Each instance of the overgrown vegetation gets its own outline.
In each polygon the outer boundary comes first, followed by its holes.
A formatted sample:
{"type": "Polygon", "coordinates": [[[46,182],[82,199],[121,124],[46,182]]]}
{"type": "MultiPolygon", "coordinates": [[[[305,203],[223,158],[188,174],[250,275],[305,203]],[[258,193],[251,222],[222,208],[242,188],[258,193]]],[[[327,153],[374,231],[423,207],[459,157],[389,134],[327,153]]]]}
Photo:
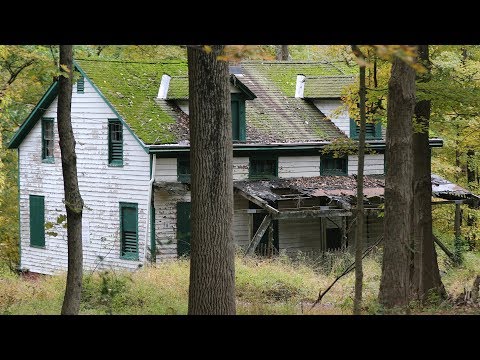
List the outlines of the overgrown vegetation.
{"type": "MultiPolygon", "coordinates": [[[[346,253],[339,256],[327,256],[323,258],[314,259],[306,257],[301,254],[293,260],[284,255],[273,259],[236,257],[236,293],[238,314],[350,314],[353,304],[354,274],[351,273],[337,283],[318,305],[310,312],[311,305],[318,296],[318,291],[326,288],[352,259],[352,254],[346,253]]],[[[84,281],[80,314],[187,314],[189,270],[189,262],[185,259],[166,262],[131,273],[111,270],[85,274],[84,281]]],[[[10,271],[3,263],[0,269],[0,314],[60,314],[65,283],[65,275],[52,276],[22,277],[10,271]]],[[[444,256],[440,253],[440,264],[443,281],[450,295],[455,299],[466,289],[470,289],[475,276],[480,273],[480,254],[473,252],[465,253],[465,260],[462,266],[453,268],[444,256]]],[[[383,312],[377,301],[381,269],[380,262],[382,254],[378,251],[364,258],[364,301],[363,314],[378,314],[383,312]]],[[[456,313],[461,312],[480,313],[478,308],[457,308],[449,301],[439,304],[432,300],[432,305],[421,309],[412,304],[412,313],[456,313]]]]}

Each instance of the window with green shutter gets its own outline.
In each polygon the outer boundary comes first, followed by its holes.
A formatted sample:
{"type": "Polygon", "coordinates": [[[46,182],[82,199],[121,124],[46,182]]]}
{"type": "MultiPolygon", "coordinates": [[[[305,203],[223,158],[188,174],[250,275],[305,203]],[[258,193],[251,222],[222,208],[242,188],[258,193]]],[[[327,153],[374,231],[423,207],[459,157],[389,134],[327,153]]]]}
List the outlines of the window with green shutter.
{"type": "Polygon", "coordinates": [[[134,203],[128,203],[120,202],[120,223],[121,245],[121,258],[129,260],[138,260],[138,204],[134,203]]]}
{"type": "Polygon", "coordinates": [[[321,157],[320,164],[320,175],[329,175],[342,176],[347,175],[347,158],[345,157],[340,158],[336,158],[329,156],[321,157]]]}
{"type": "Polygon", "coordinates": [[[246,126],[245,105],[245,101],[244,97],[239,94],[233,93],[231,96],[231,102],[232,124],[232,139],[235,141],[239,141],[243,142],[246,141],[246,126]]]}
{"type": "Polygon", "coordinates": [[[187,157],[178,157],[177,160],[177,181],[180,182],[185,183],[185,182],[189,183],[191,178],[190,165],[190,159],[187,157]]]}
{"type": "Polygon", "coordinates": [[[44,200],[44,196],[30,195],[29,197],[30,219],[30,246],[35,247],[45,247],[45,215],[44,200]]]}
{"type": "Polygon", "coordinates": [[[42,162],[47,163],[53,163],[54,161],[54,118],[43,118],[42,121],[42,162]]]}
{"type": "Polygon", "coordinates": [[[278,176],[278,160],[276,156],[265,157],[263,156],[257,156],[253,157],[250,157],[249,172],[249,179],[269,179],[274,178],[278,176]]]}
{"type": "MultiPolygon", "coordinates": [[[[365,131],[366,129],[365,137],[367,140],[382,139],[381,124],[380,122],[376,123],[366,123],[366,126],[365,131]]],[[[350,137],[353,139],[358,139],[360,131],[360,127],[358,123],[353,119],[350,119],[350,137]]]]}
{"type": "Polygon", "coordinates": [[[82,93],[83,95],[84,91],[84,76],[80,76],[80,77],[77,82],[76,87],[77,85],[77,93],[82,93]]]}
{"type": "Polygon", "coordinates": [[[123,166],[123,127],[121,122],[117,119],[108,119],[108,131],[109,157],[108,161],[110,166],[123,166]]]}

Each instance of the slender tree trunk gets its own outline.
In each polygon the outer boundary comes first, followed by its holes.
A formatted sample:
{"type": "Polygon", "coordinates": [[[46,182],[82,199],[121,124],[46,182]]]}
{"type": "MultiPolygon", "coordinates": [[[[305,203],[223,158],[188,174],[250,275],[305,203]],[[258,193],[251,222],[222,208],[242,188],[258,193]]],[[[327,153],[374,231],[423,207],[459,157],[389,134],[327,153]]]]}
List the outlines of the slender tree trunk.
{"type": "Polygon", "coordinates": [[[228,81],[228,63],[216,59],[225,46],[215,45],[210,53],[194,47],[188,47],[189,86],[191,159],[191,197],[192,201],[191,222],[191,261],[188,314],[236,314],[235,297],[234,248],[232,225],[233,219],[233,195],[232,162],[233,153],[229,82],[228,81]]]}
{"type": "Polygon", "coordinates": [[[83,268],[82,237],[82,221],[83,201],[81,197],[78,185],[75,146],[75,141],[71,123],[71,108],[73,65],[72,45],[60,45],[60,65],[65,65],[69,72],[67,76],[59,76],[59,89],[57,115],[58,129],[62,163],[63,178],[64,182],[65,204],[67,216],[68,258],[68,268],[66,289],[63,303],[61,311],[62,315],[74,315],[78,314],[80,305],[82,285],[83,268]]]}
{"type": "MultiPolygon", "coordinates": [[[[428,296],[432,292],[445,298],[446,293],[440,278],[436,252],[433,239],[432,226],[432,211],[431,198],[432,194],[431,179],[431,150],[429,144],[429,124],[431,105],[430,100],[421,100],[416,103],[415,112],[417,123],[421,124],[424,131],[413,134],[413,161],[414,165],[413,182],[414,199],[413,204],[413,251],[411,255],[413,262],[413,270],[411,274],[411,291],[410,300],[426,301],[428,296]]],[[[429,52],[428,45],[418,45],[418,52],[419,59],[427,69],[427,73],[422,76],[419,81],[429,81],[430,72],[429,52]]]]}
{"type": "Polygon", "coordinates": [[[289,54],[288,45],[277,45],[277,49],[276,52],[277,52],[276,56],[277,60],[281,60],[285,61],[289,59],[289,54]]]}
{"type": "MultiPolygon", "coordinates": [[[[361,315],[363,279],[363,266],[362,262],[363,244],[364,213],[363,196],[364,166],[365,144],[366,110],[366,96],[365,73],[365,66],[363,63],[360,67],[360,86],[359,90],[360,100],[360,123],[359,146],[358,157],[357,180],[357,203],[355,247],[355,284],[354,315],[361,315]]],[[[352,50],[357,57],[364,61],[364,57],[360,50],[356,45],[352,45],[352,50]]]]}
{"type": "Polygon", "coordinates": [[[475,151],[472,149],[468,149],[467,152],[467,179],[469,186],[470,187],[471,187],[473,182],[475,182],[475,164],[474,166],[475,151]]]}
{"type": "Polygon", "coordinates": [[[397,57],[393,62],[389,84],[387,118],[386,155],[388,159],[386,171],[385,188],[384,243],[382,273],[379,296],[380,303],[387,308],[400,307],[406,306],[408,302],[409,280],[409,251],[412,222],[411,212],[413,199],[412,183],[413,177],[412,138],[413,133],[412,124],[415,102],[415,70],[397,57]]]}

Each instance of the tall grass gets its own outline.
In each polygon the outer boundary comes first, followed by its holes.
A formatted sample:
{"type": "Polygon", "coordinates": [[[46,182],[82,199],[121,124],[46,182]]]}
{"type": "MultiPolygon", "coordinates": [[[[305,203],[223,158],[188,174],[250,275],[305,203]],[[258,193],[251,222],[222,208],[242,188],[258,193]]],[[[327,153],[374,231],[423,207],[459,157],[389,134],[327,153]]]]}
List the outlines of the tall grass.
{"type": "MultiPolygon", "coordinates": [[[[339,256],[328,255],[314,259],[299,254],[293,259],[284,255],[269,259],[255,257],[245,258],[238,256],[236,260],[236,293],[238,314],[351,314],[353,301],[354,279],[353,273],[346,276],[338,282],[315,308],[311,311],[311,304],[316,300],[319,290],[324,290],[352,260],[350,254],[346,253],[339,256]]],[[[189,262],[183,258],[140,269],[134,272],[110,271],[87,273],[84,277],[84,284],[81,308],[81,314],[187,314],[188,303],[189,262]]],[[[66,278],[64,274],[55,276],[41,276],[35,279],[27,279],[10,272],[7,267],[0,267],[0,314],[60,314],[66,278]]],[[[461,293],[465,286],[471,286],[475,276],[480,273],[480,255],[472,253],[466,253],[464,265],[458,268],[452,268],[441,256],[440,263],[444,283],[448,291],[453,295],[461,293]]],[[[364,297],[365,313],[376,313],[380,311],[376,301],[381,273],[380,259],[382,254],[374,253],[364,259],[364,297]]]]}

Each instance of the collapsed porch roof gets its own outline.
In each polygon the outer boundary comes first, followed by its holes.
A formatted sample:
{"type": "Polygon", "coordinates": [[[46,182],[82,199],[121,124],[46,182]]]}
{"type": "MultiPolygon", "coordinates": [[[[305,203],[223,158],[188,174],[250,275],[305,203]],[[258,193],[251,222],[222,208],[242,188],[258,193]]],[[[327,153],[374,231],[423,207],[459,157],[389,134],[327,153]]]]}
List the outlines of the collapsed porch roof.
{"type": "MultiPolygon", "coordinates": [[[[252,197],[258,201],[257,205],[266,208],[261,204],[266,204],[270,207],[279,201],[290,200],[300,200],[320,198],[326,198],[331,201],[327,205],[346,210],[350,210],[352,205],[356,204],[356,176],[319,176],[315,177],[306,177],[249,181],[234,181],[234,187],[236,192],[252,201],[252,197]]],[[[478,207],[480,203],[480,197],[465,189],[437,175],[432,174],[432,196],[438,198],[461,201],[473,207],[478,207]]],[[[364,202],[368,205],[383,203],[384,197],[385,179],[384,175],[365,176],[364,183],[364,202]]]]}

